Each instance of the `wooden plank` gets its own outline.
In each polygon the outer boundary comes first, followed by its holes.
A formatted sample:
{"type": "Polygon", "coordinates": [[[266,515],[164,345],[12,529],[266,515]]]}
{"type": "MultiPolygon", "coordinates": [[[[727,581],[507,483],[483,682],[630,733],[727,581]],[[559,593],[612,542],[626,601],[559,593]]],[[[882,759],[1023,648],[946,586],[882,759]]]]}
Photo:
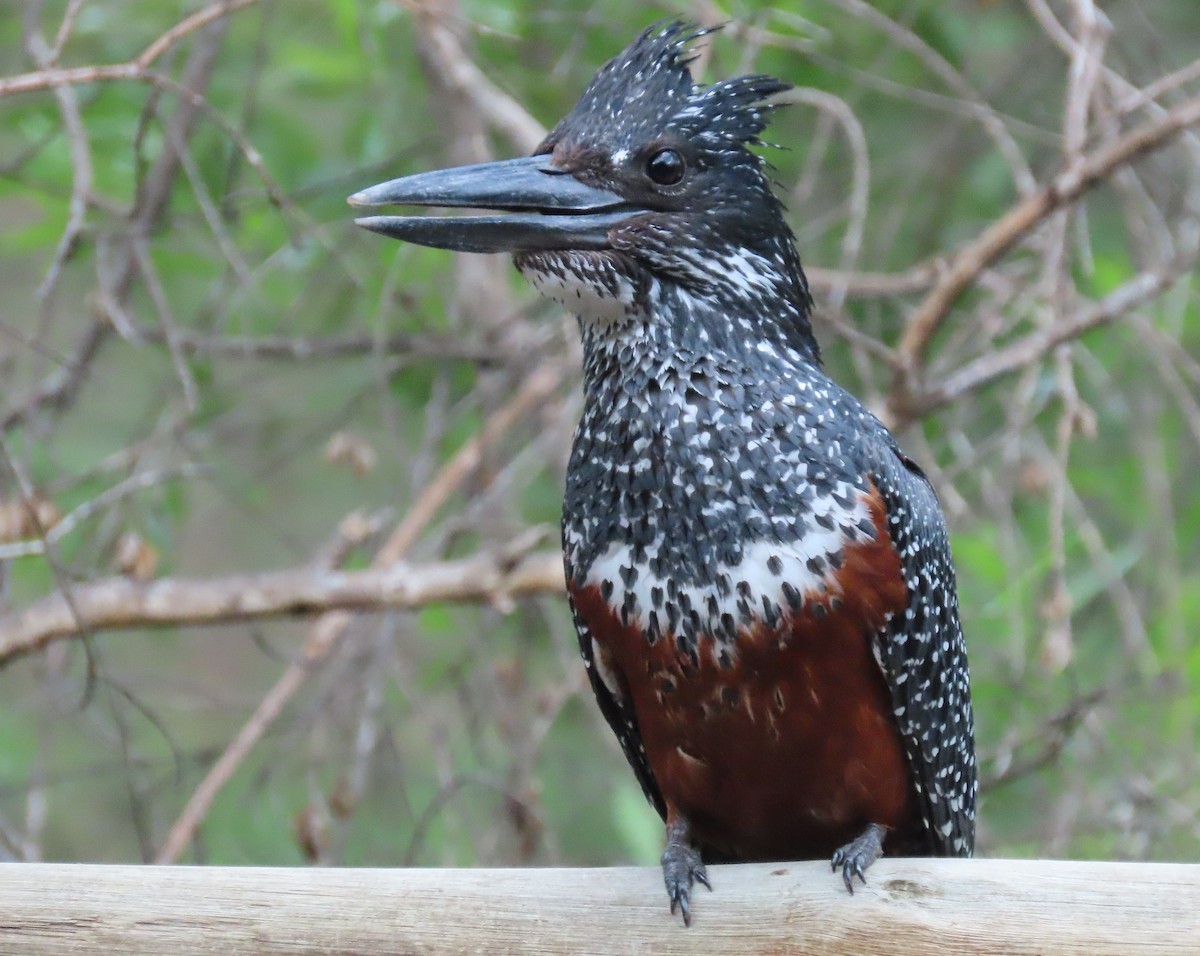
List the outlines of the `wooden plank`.
{"type": "Polygon", "coordinates": [[[312,954],[316,953],[491,954],[641,953],[716,954],[801,953],[822,956],[889,954],[1011,954],[1015,956],[1127,956],[1200,953],[1200,865],[990,860],[882,860],[872,868],[867,885],[850,897],[824,862],[710,867],[714,893],[699,889],[690,930],[669,916],[657,868],[555,869],[358,869],[170,867],[11,863],[0,865],[0,953],[25,956],[114,953],[312,954]]]}

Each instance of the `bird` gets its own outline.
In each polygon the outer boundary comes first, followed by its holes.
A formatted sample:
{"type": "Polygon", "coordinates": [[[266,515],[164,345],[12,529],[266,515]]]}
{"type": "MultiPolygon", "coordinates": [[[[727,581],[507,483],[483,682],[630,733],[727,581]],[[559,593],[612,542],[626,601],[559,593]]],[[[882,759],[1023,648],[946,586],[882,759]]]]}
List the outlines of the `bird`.
{"type": "Polygon", "coordinates": [[[354,206],[474,207],[482,215],[366,215],[356,223],[383,236],[456,251],[506,252],[535,288],[576,315],[583,345],[583,407],[566,470],[562,532],[567,594],[591,688],[647,798],[666,824],[662,868],[671,913],[691,925],[696,884],[713,889],[705,864],[827,858],[850,892],[881,854],[969,857],[974,849],[977,778],[969,672],[945,519],[932,483],[875,415],[825,373],[812,325],[813,301],[759,138],[789,84],[767,75],[744,75],[704,86],[691,75],[700,40],[713,30],[678,20],[651,25],[595,74],[575,106],[528,157],[420,173],[366,188],[348,199],[354,206]]]}

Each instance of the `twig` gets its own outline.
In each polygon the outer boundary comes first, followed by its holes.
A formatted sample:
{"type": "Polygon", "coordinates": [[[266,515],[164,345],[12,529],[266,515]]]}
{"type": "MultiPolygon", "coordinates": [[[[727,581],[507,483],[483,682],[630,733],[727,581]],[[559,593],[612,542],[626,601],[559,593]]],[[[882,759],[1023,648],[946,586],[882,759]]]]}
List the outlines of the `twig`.
{"type": "Polygon", "coordinates": [[[130,247],[145,286],[158,316],[159,326],[163,332],[173,366],[180,384],[185,406],[189,414],[194,413],[199,406],[199,392],[194,376],[178,344],[178,329],[171,312],[169,298],[152,260],[148,245],[142,236],[133,236],[130,247]]]}
{"type": "MultiPolygon", "coordinates": [[[[122,314],[137,272],[136,259],[131,249],[114,268],[111,276],[101,276],[100,312],[80,337],[73,354],[0,420],[0,431],[7,432],[40,410],[65,408],[73,402],[101,348],[111,335],[114,325],[104,313],[122,314]]],[[[127,78],[140,79],[177,94],[181,101],[176,112],[169,120],[168,142],[185,142],[189,136],[198,111],[204,111],[219,124],[223,120],[198,91],[206,87],[212,75],[225,29],[225,21],[217,20],[197,42],[190,51],[181,82],[151,74],[138,78],[136,70],[127,78]]],[[[130,217],[129,231],[134,235],[148,235],[165,210],[179,167],[179,160],[174,150],[167,148],[159,154],[139,186],[137,201],[130,217]]],[[[0,79],[0,91],[7,82],[0,79]]],[[[106,68],[83,68],[102,71],[106,68]]],[[[62,73],[57,70],[42,73],[62,73]]]]}
{"type": "MultiPolygon", "coordinates": [[[[797,88],[780,98],[779,102],[801,102],[812,106],[835,119],[843,130],[853,158],[852,169],[852,185],[849,200],[848,223],[843,237],[841,269],[845,274],[854,268],[861,250],[867,217],[870,189],[870,162],[866,137],[860,121],[848,104],[840,98],[823,91],[806,88],[797,88]]],[[[830,307],[835,310],[840,308],[848,292],[847,285],[834,284],[829,291],[830,307]]]]}
{"type": "Polygon", "coordinates": [[[847,298],[883,298],[903,295],[925,291],[937,281],[939,275],[946,267],[946,263],[939,259],[914,266],[902,272],[892,273],[851,272],[806,264],[803,269],[813,292],[829,293],[835,289],[844,289],[847,298]]]}
{"type": "Polygon", "coordinates": [[[1200,58],[1190,64],[1149,84],[1140,90],[1131,93],[1115,105],[1117,112],[1122,115],[1132,112],[1154,101],[1171,90],[1200,78],[1200,58]]]}
{"type": "Polygon", "coordinates": [[[1030,334],[1019,340],[968,363],[935,385],[917,395],[910,407],[912,416],[924,416],[999,378],[1019,370],[1046,356],[1058,345],[1079,337],[1094,328],[1109,323],[1159,296],[1173,285],[1189,266],[1184,265],[1159,271],[1144,272],[1119,287],[1103,299],[1080,310],[1049,327],[1030,334]]]}
{"type": "Polygon", "coordinates": [[[980,790],[987,793],[1028,776],[1053,763],[1082,721],[1098,706],[1113,694],[1110,688],[1099,688],[1078,695],[1056,714],[1040,722],[1037,733],[1029,740],[1001,745],[1000,752],[984,763],[995,766],[992,772],[981,781],[980,790]],[[1018,758],[1014,757],[1015,752],[1034,743],[1040,744],[1035,752],[1018,758]]]}
{"type": "Polygon", "coordinates": [[[828,0],[833,4],[876,26],[902,47],[916,55],[930,70],[968,105],[970,114],[976,118],[1008,163],[1018,190],[1024,195],[1036,188],[1036,182],[1024,156],[1002,119],[950,62],[913,31],[899,24],[865,0],[828,0]]]}
{"type": "Polygon", "coordinates": [[[177,468],[145,471],[131,476],[73,509],[50,527],[38,539],[0,544],[0,561],[45,554],[48,547],[54,546],[68,535],[83,522],[100,510],[134,493],[174,479],[189,478],[208,470],[198,465],[185,465],[177,468]]]}
{"type": "Polygon", "coordinates": [[[1012,247],[1031,230],[1055,211],[1076,200],[1118,168],[1164,145],[1177,134],[1200,121],[1200,96],[1180,104],[1159,118],[1143,125],[1105,146],[1086,154],[1035,193],[1019,202],[953,258],[946,272],[917,308],[909,322],[898,348],[901,364],[892,401],[904,412],[911,413],[906,401],[910,377],[915,372],[928,345],[957,300],[988,266],[1012,247]]]}
{"type": "Polygon", "coordinates": [[[61,362],[58,368],[41,381],[32,391],[13,408],[0,417],[0,433],[6,433],[38,411],[45,409],[59,409],[70,405],[84,382],[97,355],[111,328],[107,323],[95,319],[80,337],[72,354],[61,362]]]}
{"type": "Polygon", "coordinates": [[[84,695],[85,701],[90,695],[95,681],[95,661],[88,642],[92,635],[80,612],[75,600],[73,582],[61,562],[54,546],[48,539],[49,530],[43,524],[37,503],[37,494],[23,464],[12,451],[6,438],[0,434],[0,458],[17,485],[29,524],[43,544],[44,554],[57,589],[54,597],[61,602],[62,611],[73,633],[82,638],[87,658],[87,681],[84,695]]]}
{"type": "Polygon", "coordinates": [[[436,60],[441,68],[439,83],[475,104],[478,115],[496,132],[505,137],[521,152],[530,153],[546,135],[545,127],[527,112],[523,106],[493,83],[468,55],[455,35],[445,24],[443,11],[428,0],[409,0],[408,4],[419,19],[423,41],[428,45],[430,56],[436,60]]]}
{"type": "Polygon", "coordinates": [[[222,0],[189,16],[161,35],[149,45],[131,63],[144,71],[169,49],[181,40],[207,25],[228,15],[257,3],[260,0],[222,0]]]}
{"type": "Polygon", "coordinates": [[[75,21],[86,0],[69,0],[67,8],[60,23],[50,54],[48,64],[56,63],[74,27],[75,21]]]}
{"type": "MultiPolygon", "coordinates": [[[[278,360],[303,361],[344,358],[372,354],[467,361],[483,366],[503,363],[508,357],[494,347],[466,342],[459,336],[447,336],[398,333],[382,339],[372,335],[290,336],[209,336],[179,330],[176,345],[187,354],[258,360],[278,360]]],[[[154,343],[165,342],[165,334],[161,328],[144,328],[137,331],[143,341],[154,343]]]]}
{"type": "MultiPolygon", "coordinates": [[[[92,189],[93,169],[89,142],[83,123],[75,91],[69,87],[59,87],[54,90],[62,118],[71,159],[73,173],[68,219],[48,270],[36,293],[39,302],[48,299],[63,265],[70,256],[83,229],[87,210],[87,198],[92,189]]],[[[48,45],[35,23],[30,22],[27,28],[26,47],[41,68],[51,67],[61,51],[61,45],[78,9],[78,4],[73,4],[66,12],[54,48],[48,45]]]]}

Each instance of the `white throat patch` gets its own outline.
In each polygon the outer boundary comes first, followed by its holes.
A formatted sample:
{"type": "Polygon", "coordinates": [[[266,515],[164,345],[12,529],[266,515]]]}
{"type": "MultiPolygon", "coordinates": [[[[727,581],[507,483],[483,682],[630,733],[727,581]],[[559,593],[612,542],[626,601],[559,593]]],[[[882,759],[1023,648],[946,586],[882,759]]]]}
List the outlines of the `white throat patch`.
{"type": "Polygon", "coordinates": [[[611,324],[626,318],[633,311],[635,289],[629,279],[593,254],[574,251],[565,251],[535,262],[526,261],[521,264],[521,272],[539,293],[554,301],[573,314],[601,324],[611,324]]]}

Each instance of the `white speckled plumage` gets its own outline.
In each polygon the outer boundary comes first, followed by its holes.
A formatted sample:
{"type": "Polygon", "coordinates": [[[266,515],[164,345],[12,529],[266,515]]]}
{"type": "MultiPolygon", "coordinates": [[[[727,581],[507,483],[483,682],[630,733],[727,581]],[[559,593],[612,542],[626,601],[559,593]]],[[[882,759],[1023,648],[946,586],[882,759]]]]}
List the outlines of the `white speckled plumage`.
{"type": "MultiPolygon", "coordinates": [[[[649,642],[674,641],[680,655],[697,657],[705,647],[728,667],[737,658],[740,629],[753,619],[776,626],[814,597],[838,587],[837,572],[849,548],[876,535],[866,508],[869,494],[883,499],[889,537],[899,556],[910,601],[902,614],[888,615],[872,649],[890,692],[932,851],[963,855],[973,848],[976,777],[968,676],[946,531],[933,490],[879,422],[823,372],[808,321],[810,301],[792,239],[758,158],[744,147],[766,124],[762,98],[782,85],[758,76],[700,88],[686,75],[686,32],[674,25],[642,38],[599,73],[575,109],[549,136],[543,150],[589,184],[636,195],[636,168],[649,143],[674,145],[696,171],[691,194],[611,230],[611,251],[520,253],[516,264],[535,286],[578,316],[584,345],[585,405],[568,472],[563,533],[568,580],[597,590],[622,622],[640,627],[649,642]]],[[[632,713],[615,674],[606,673],[586,620],[576,613],[580,641],[600,702],[650,798],[663,809],[632,713]]]]}

